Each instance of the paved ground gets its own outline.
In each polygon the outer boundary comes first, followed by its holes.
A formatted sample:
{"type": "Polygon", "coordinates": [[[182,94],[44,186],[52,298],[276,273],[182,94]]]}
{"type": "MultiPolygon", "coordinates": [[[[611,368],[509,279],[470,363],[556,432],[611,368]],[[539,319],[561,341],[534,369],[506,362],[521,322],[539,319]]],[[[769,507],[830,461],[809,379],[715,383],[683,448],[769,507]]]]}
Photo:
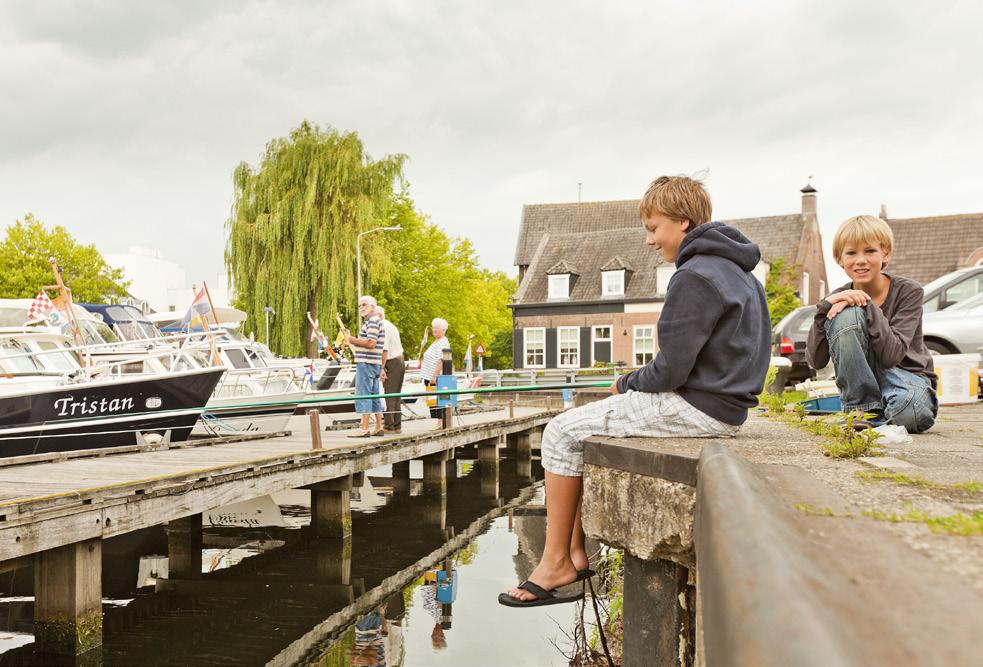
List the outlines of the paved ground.
{"type": "MultiPolygon", "coordinates": [[[[888,447],[885,456],[861,460],[830,459],[822,454],[818,438],[802,430],[771,421],[759,415],[753,416],[735,441],[735,449],[751,460],[760,463],[801,466],[837,492],[840,497],[829,500],[830,510],[847,516],[830,518],[834,520],[865,522],[873,520],[863,516],[864,510],[904,516],[917,511],[933,517],[949,516],[959,513],[969,516],[983,512],[983,490],[965,491],[951,486],[972,481],[983,482],[983,402],[942,408],[937,425],[927,433],[913,436],[910,444],[888,447]],[[928,480],[936,485],[905,485],[893,480],[865,480],[860,477],[872,471],[896,473],[928,480]]],[[[933,532],[924,522],[879,522],[898,535],[912,548],[928,556],[945,570],[963,577],[968,584],[983,593],[983,536],[970,537],[933,532]]],[[[815,499],[803,498],[802,502],[822,510],[815,499]]]]}

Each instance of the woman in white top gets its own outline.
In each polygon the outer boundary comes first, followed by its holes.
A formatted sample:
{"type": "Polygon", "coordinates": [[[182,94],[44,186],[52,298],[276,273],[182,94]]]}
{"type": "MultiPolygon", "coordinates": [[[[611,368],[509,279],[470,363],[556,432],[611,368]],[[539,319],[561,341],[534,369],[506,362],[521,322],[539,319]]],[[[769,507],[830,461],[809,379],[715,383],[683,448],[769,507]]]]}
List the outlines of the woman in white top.
{"type": "MultiPolygon", "coordinates": [[[[450,343],[446,336],[448,322],[442,318],[434,318],[431,323],[431,328],[435,339],[428,347],[421,358],[420,376],[426,386],[436,385],[436,379],[439,374],[444,349],[450,349],[450,343]]],[[[439,418],[440,414],[436,407],[431,407],[430,412],[432,417],[439,418]]]]}

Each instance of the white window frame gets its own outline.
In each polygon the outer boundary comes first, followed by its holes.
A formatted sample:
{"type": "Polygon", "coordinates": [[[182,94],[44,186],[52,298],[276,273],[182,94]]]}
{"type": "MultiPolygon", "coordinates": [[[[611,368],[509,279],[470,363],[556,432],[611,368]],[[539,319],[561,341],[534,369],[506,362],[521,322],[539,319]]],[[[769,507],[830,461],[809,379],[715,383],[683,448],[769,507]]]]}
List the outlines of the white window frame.
{"type": "Polygon", "coordinates": [[[595,345],[596,342],[609,342],[611,345],[611,358],[608,363],[613,363],[613,343],[614,329],[613,324],[609,325],[604,324],[600,325],[593,325],[591,328],[591,344],[590,355],[591,367],[598,361],[594,358],[595,345]],[[608,328],[610,333],[608,338],[597,338],[597,329],[608,328]]]}
{"type": "Polygon", "coordinates": [[[567,326],[563,327],[557,327],[557,368],[579,368],[581,355],[580,344],[580,327],[576,326],[567,326]],[[575,358],[573,362],[563,363],[563,333],[574,331],[575,350],[576,348],[575,358]]]}
{"type": "Polygon", "coordinates": [[[800,295],[803,304],[807,305],[810,303],[809,296],[810,279],[810,275],[807,271],[803,271],[802,276],[802,285],[800,295]]]}
{"type": "Polygon", "coordinates": [[[569,298],[569,294],[570,274],[553,274],[548,276],[548,299],[565,299],[569,298]],[[562,291],[560,288],[562,284],[562,291]]]}
{"type": "Polygon", "coordinates": [[[625,270],[616,270],[602,271],[602,297],[623,296],[625,292],[625,270]],[[615,283],[615,289],[609,289],[608,278],[616,278],[615,283]]]}
{"type": "Polygon", "coordinates": [[[664,264],[656,267],[656,290],[657,296],[662,297],[666,295],[669,283],[676,270],[675,266],[671,264],[664,264]],[[667,277],[662,277],[667,275],[667,277]]]}
{"type": "Polygon", "coordinates": [[[656,326],[653,324],[647,324],[643,325],[633,325],[632,350],[632,357],[631,361],[633,366],[640,366],[649,362],[644,360],[640,365],[637,361],[639,336],[639,330],[644,329],[652,330],[650,336],[646,336],[645,340],[652,340],[652,350],[651,352],[653,360],[657,352],[655,343],[656,335],[656,326]]]}
{"type": "Polygon", "coordinates": [[[752,271],[752,276],[753,274],[764,287],[770,270],[770,264],[761,259],[752,271]]]}
{"type": "Polygon", "coordinates": [[[826,285],[824,280],[819,280],[819,288],[818,299],[821,300],[826,297],[826,285]]]}
{"type": "Polygon", "coordinates": [[[546,327],[531,327],[529,328],[523,328],[523,368],[546,368],[546,327]],[[541,346],[542,364],[529,364],[529,344],[530,342],[528,332],[540,332],[542,336],[541,342],[537,341],[537,345],[541,346]]]}

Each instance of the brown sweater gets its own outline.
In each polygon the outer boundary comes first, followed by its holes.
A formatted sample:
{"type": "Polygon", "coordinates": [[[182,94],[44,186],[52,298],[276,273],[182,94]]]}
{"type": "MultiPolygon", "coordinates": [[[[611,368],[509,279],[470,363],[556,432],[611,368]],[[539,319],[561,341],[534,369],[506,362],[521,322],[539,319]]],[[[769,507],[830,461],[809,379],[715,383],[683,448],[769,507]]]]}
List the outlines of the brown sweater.
{"type": "MultiPolygon", "coordinates": [[[[931,356],[924,343],[922,332],[923,288],[916,281],[902,277],[895,277],[885,273],[890,280],[889,291],[883,304],[879,307],[871,300],[866,307],[867,320],[871,346],[880,365],[885,368],[897,367],[927,378],[935,389],[937,381],[931,356]]],[[[832,305],[824,299],[817,303],[817,312],[808,336],[807,349],[807,360],[814,369],[824,368],[830,360],[828,343],[823,326],[832,305]]],[[[833,293],[855,288],[850,283],[837,289],[833,293]]]]}

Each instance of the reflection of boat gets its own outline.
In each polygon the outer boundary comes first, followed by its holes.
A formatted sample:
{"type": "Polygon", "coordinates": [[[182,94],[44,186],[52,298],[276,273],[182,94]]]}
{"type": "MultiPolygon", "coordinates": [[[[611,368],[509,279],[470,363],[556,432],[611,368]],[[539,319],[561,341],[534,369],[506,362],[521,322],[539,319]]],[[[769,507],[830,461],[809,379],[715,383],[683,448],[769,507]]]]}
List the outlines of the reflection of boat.
{"type": "Polygon", "coordinates": [[[0,456],[5,456],[137,444],[150,432],[177,442],[186,439],[225,369],[221,367],[197,368],[172,372],[126,375],[96,374],[94,369],[82,366],[64,336],[50,329],[0,328],[0,456]]]}

